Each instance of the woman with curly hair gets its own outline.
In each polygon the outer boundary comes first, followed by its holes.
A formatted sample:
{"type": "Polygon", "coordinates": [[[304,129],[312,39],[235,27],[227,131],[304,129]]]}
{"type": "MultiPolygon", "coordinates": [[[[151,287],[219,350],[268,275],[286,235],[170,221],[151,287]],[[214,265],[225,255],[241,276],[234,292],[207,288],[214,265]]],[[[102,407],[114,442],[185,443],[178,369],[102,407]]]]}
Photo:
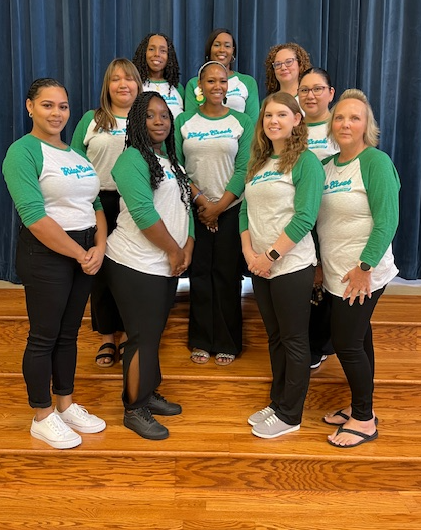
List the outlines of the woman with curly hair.
{"type": "Polygon", "coordinates": [[[133,62],[138,68],[143,85],[143,91],[156,91],[163,97],[172,113],[174,118],[184,110],[184,87],[179,83],[180,75],[180,70],[174,46],[171,40],[167,35],[159,33],[150,33],[144,37],[137,48],[133,58],[133,62]]]}
{"type": "Polygon", "coordinates": [[[264,100],[254,135],[246,180],[245,197],[240,212],[240,228],[243,253],[251,273],[256,300],[267,331],[273,378],[269,406],[249,416],[248,423],[253,426],[252,434],[264,438],[274,438],[299,429],[310,376],[310,351],[308,333],[310,310],[310,299],[313,285],[314,267],[317,262],[314,243],[311,232],[316,220],[323,192],[324,174],[322,166],[316,156],[307,149],[307,129],[297,101],[289,93],[277,92],[264,100]]]}
{"type": "MultiPolygon", "coordinates": [[[[239,112],[247,114],[255,125],[259,112],[259,99],[257,83],[253,77],[234,71],[233,66],[237,52],[238,54],[237,44],[230,30],[223,28],[216,28],[209,36],[205,45],[205,61],[217,61],[224,65],[228,74],[228,88],[224,105],[239,112]]],[[[186,84],[185,105],[186,111],[194,110],[204,102],[205,97],[198,83],[198,77],[194,77],[186,84]]]]}
{"type": "Polygon", "coordinates": [[[271,47],[265,61],[266,75],[266,87],[268,95],[278,91],[287,92],[296,98],[299,84],[299,78],[311,65],[309,55],[304,48],[295,43],[289,43],[281,44],[271,47]]]}
{"type": "Polygon", "coordinates": [[[190,264],[193,247],[193,225],[190,209],[190,188],[186,175],[176,159],[175,152],[173,117],[163,97],[155,92],[146,92],[137,97],[128,115],[126,149],[117,160],[112,172],[121,196],[121,211],[117,219],[117,227],[108,238],[104,265],[108,283],[117,303],[128,338],[123,356],[123,381],[124,425],[142,437],[149,439],[163,439],[169,436],[168,429],[154,419],[152,413],[167,416],[181,414],[181,406],[175,403],[169,403],[156,391],[161,381],[161,375],[158,352],[161,336],[174,300],[177,286],[177,277],[185,271],[190,264]]]}

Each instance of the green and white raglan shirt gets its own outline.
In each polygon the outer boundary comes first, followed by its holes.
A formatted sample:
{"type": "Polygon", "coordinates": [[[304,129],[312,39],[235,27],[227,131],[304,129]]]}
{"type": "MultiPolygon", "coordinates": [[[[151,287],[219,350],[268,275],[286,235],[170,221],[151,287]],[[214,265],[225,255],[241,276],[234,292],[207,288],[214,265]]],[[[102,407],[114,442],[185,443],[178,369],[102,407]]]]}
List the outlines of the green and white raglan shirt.
{"type": "Polygon", "coordinates": [[[398,194],[400,187],[399,176],[391,160],[387,154],[373,147],[368,147],[353,160],[343,164],[338,162],[339,153],[323,161],[326,177],[322,201],[317,223],[317,230],[320,246],[320,252],[323,268],[323,279],[325,288],[334,295],[342,297],[346,287],[341,281],[344,276],[358,264],[359,260],[364,261],[374,268],[371,274],[371,288],[373,292],[386,285],[398,272],[394,262],[391,243],[397,228],[399,215],[398,194]]]}
{"type": "Polygon", "coordinates": [[[84,230],[96,225],[95,210],[102,210],[98,195],[100,186],[99,179],[92,164],[80,153],[69,147],[65,149],[60,149],[42,141],[31,134],[27,134],[12,144],[8,150],[3,165],[3,173],[5,177],[6,183],[22,222],[27,228],[47,215],[51,217],[66,231],[84,230]]]}
{"type": "Polygon", "coordinates": [[[92,163],[100,179],[101,186],[101,190],[112,191],[116,191],[116,185],[111,175],[111,171],[119,155],[123,152],[125,144],[126,128],[126,122],[127,118],[123,117],[114,116],[116,120],[116,127],[109,131],[101,129],[94,131],[96,124],[94,117],[94,109],[86,112],[76,127],[71,142],[71,146],[85,153],[88,158],[92,163]]]}
{"type": "Polygon", "coordinates": [[[166,252],[155,245],[146,238],[142,232],[162,219],[168,231],[182,249],[185,245],[189,235],[193,237],[194,233],[192,214],[187,211],[181,199],[179,185],[167,157],[158,156],[159,161],[164,170],[165,178],[160,183],[158,189],[152,190],[150,182],[150,173],[148,164],[137,149],[129,147],[118,159],[112,171],[120,196],[121,211],[117,219],[117,226],[107,239],[106,255],[114,261],[127,267],[147,274],[170,277],[171,269],[166,252]]]}
{"type": "Polygon", "coordinates": [[[173,115],[174,119],[180,114],[184,111],[184,88],[180,83],[177,87],[171,86],[171,88],[167,81],[157,81],[147,80],[143,85],[143,92],[153,91],[158,92],[164,99],[173,115]]]}
{"type": "MultiPolygon", "coordinates": [[[[228,89],[226,95],[227,101],[226,106],[239,112],[247,114],[251,119],[254,126],[257,121],[260,109],[259,97],[257,84],[254,78],[248,75],[235,72],[228,78],[228,89]]],[[[191,78],[186,86],[185,101],[185,110],[188,112],[196,110],[198,106],[202,104],[205,100],[199,101],[196,98],[198,83],[198,77],[191,78]]]]}
{"type": "Polygon", "coordinates": [[[339,150],[327,136],[327,121],[323,121],[316,123],[307,123],[308,131],[308,149],[314,153],[318,158],[321,161],[338,152],[339,150]]]}
{"type": "Polygon", "coordinates": [[[185,168],[189,178],[202,192],[210,201],[218,201],[227,190],[239,198],[230,205],[230,208],[239,202],[243,193],[251,140],[253,132],[253,126],[250,118],[246,115],[230,109],[225,116],[218,118],[210,118],[202,114],[199,109],[193,112],[185,112],[176,119],[175,132],[177,156],[185,168]]]}
{"type": "Polygon", "coordinates": [[[240,210],[240,232],[249,230],[253,250],[259,254],[265,252],[279,237],[283,231],[296,245],[281,259],[272,264],[270,278],[298,271],[317,263],[314,243],[311,232],[316,220],[323,192],[324,174],[322,165],[314,154],[307,150],[302,153],[291,171],[287,173],[277,171],[278,159],[277,155],[270,157],[262,168],[245,186],[245,197],[240,210]]]}

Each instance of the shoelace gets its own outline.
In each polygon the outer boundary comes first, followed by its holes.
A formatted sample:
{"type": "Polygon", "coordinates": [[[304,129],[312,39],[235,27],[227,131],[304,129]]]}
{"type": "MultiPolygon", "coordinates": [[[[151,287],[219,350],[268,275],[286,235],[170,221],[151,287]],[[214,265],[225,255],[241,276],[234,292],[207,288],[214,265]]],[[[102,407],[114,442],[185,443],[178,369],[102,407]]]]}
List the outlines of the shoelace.
{"type": "Polygon", "coordinates": [[[51,430],[52,430],[57,434],[59,435],[64,434],[70,430],[70,428],[55,414],[51,414],[48,418],[47,423],[51,430]]]}
{"type": "Polygon", "coordinates": [[[274,414],[265,420],[265,423],[270,426],[271,425],[275,424],[276,422],[280,421],[278,417],[274,414]]]}
{"type": "Polygon", "coordinates": [[[259,411],[262,415],[265,415],[269,413],[273,414],[274,411],[273,410],[271,407],[268,406],[263,409],[259,411]]]}
{"type": "Polygon", "coordinates": [[[70,407],[70,412],[72,413],[80,419],[88,419],[89,415],[88,411],[83,407],[75,403],[73,403],[70,407]]]}
{"type": "Polygon", "coordinates": [[[167,403],[167,400],[161,395],[158,392],[154,391],[152,395],[152,397],[153,397],[157,400],[164,403],[167,403]]]}

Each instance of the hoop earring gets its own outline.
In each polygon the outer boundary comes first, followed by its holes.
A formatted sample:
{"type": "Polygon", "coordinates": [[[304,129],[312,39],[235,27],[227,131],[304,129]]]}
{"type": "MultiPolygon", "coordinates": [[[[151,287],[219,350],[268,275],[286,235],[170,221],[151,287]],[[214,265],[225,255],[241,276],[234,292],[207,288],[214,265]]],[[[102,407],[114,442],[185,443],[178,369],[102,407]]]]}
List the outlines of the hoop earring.
{"type": "Polygon", "coordinates": [[[28,112],[30,113],[28,114],[31,119],[33,117],[33,113],[32,112],[28,112]]]}

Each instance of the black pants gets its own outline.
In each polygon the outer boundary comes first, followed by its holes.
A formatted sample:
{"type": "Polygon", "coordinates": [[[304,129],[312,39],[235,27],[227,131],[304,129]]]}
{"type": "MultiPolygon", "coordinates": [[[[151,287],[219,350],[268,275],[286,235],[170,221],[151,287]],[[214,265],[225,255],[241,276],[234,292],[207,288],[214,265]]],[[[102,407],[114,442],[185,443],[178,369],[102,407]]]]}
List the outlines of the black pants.
{"type": "Polygon", "coordinates": [[[195,243],[190,271],[190,309],[189,332],[189,346],[201,348],[210,352],[221,352],[236,355],[242,351],[242,318],[241,301],[242,255],[238,216],[240,203],[223,213],[218,219],[219,227],[217,233],[212,233],[204,224],[200,222],[195,213],[195,243]]]}
{"type": "MultiPolygon", "coordinates": [[[[83,272],[80,265],[75,259],[61,255],[49,249],[34,237],[27,228],[21,227],[17,248],[16,268],[25,288],[26,303],[30,327],[27,343],[23,359],[23,373],[27,387],[30,406],[36,408],[48,408],[52,403],[50,389],[52,379],[52,393],[62,396],[73,394],[77,354],[77,337],[93,278],[83,272]]],[[[68,232],[69,236],[79,243],[86,250],[94,245],[95,228],[77,232],[68,232]]]]}
{"type": "MultiPolygon", "coordinates": [[[[103,335],[112,334],[119,331],[124,331],[123,323],[114,298],[108,286],[102,267],[94,277],[91,294],[91,309],[92,329],[103,335]]],[[[120,196],[117,191],[103,191],[99,194],[106,218],[107,223],[108,235],[114,230],[119,212],[119,202],[120,196]]]]}
{"type": "Polygon", "coordinates": [[[350,387],[352,396],[352,417],[360,421],[366,421],[372,419],[375,362],[374,361],[374,352],[370,319],[377,303],[385,288],[373,292],[371,299],[366,297],[362,306],[357,299],[351,307],[348,301],[336,296],[331,295],[332,311],[331,324],[332,342],[350,387]]]}
{"type": "Polygon", "coordinates": [[[309,383],[310,373],[310,353],[308,333],[310,310],[310,299],[314,276],[314,267],[310,266],[305,269],[273,278],[268,280],[263,278],[254,276],[252,280],[256,299],[268,336],[269,349],[273,378],[270,396],[272,401],[271,405],[279,419],[291,425],[297,425],[301,423],[303,409],[309,383]]]}
{"type": "Polygon", "coordinates": [[[323,355],[330,355],[334,353],[334,349],[331,340],[331,303],[326,293],[323,293],[323,299],[319,302],[317,306],[312,303],[311,307],[309,329],[310,348],[312,355],[317,355],[321,357],[323,355]]]}
{"type": "Polygon", "coordinates": [[[106,278],[118,306],[128,338],[123,357],[123,402],[126,409],[135,409],[146,406],[152,393],[161,383],[161,375],[159,359],[159,344],[168,318],[169,312],[174,302],[177,286],[177,278],[173,277],[157,276],[140,272],[117,263],[106,257],[103,265],[106,278]],[[128,369],[136,352],[138,352],[140,380],[138,397],[135,402],[129,403],[126,390],[128,369]]]}

